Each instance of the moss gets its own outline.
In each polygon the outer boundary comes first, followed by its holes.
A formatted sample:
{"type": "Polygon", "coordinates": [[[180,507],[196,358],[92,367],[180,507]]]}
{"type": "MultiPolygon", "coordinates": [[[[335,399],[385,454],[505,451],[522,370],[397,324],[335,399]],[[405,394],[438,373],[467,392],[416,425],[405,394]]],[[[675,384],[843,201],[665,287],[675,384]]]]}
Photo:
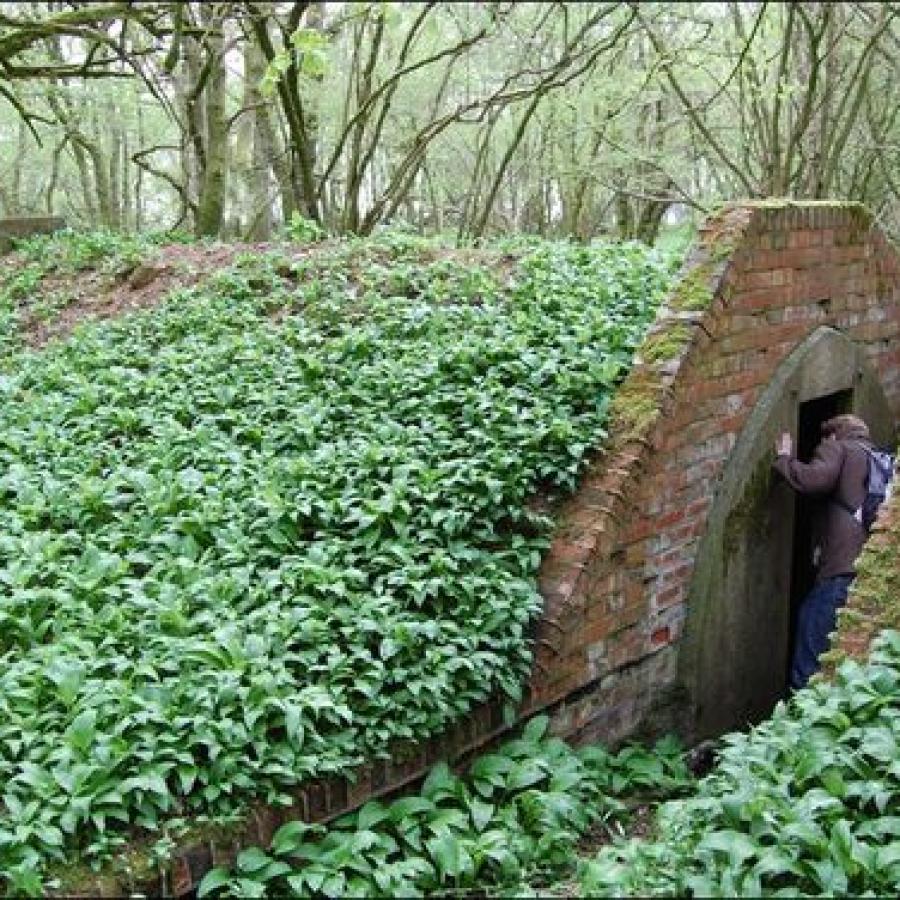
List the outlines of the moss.
{"type": "Polygon", "coordinates": [[[842,664],[848,657],[847,652],[835,646],[821,655],[820,658],[821,669],[823,673],[827,674],[832,672],[842,664]]]}
{"type": "Polygon", "coordinates": [[[722,543],[726,556],[730,556],[739,549],[740,537],[749,533],[749,526],[755,524],[761,528],[764,523],[759,511],[765,508],[771,485],[772,475],[769,457],[763,457],[746,482],[740,499],[730,511],[723,525],[722,543]]]}
{"type": "Polygon", "coordinates": [[[626,382],[613,398],[610,405],[611,432],[617,437],[627,440],[641,436],[647,431],[660,414],[661,391],[662,385],[658,379],[641,379],[635,378],[626,382]]]}
{"type": "MultiPolygon", "coordinates": [[[[866,602],[868,606],[881,609],[894,625],[900,620],[900,564],[898,564],[898,547],[900,547],[900,522],[891,531],[879,536],[867,545],[858,565],[858,578],[853,593],[866,602]]],[[[895,504],[894,515],[898,511],[895,504]]]]}
{"type": "Polygon", "coordinates": [[[101,874],[93,871],[84,864],[61,866],[56,868],[48,867],[45,882],[55,881],[59,884],[59,888],[47,890],[47,896],[119,897],[122,893],[122,886],[117,878],[108,874],[101,874]]]}
{"type": "Polygon", "coordinates": [[[169,868],[177,848],[182,849],[203,845],[212,845],[220,848],[235,847],[246,825],[243,821],[226,822],[202,821],[193,823],[175,837],[170,854],[162,855],[154,850],[159,836],[136,842],[119,850],[114,858],[103,870],[96,872],[83,863],[63,864],[49,870],[47,877],[55,880],[60,886],[49,894],[58,896],[82,896],[119,897],[127,889],[134,891],[154,890],[162,874],[169,868]]]}
{"type": "Polygon", "coordinates": [[[639,352],[642,358],[650,363],[663,362],[677,357],[690,341],[692,331],[683,325],[675,325],[648,338],[641,347],[639,352]]]}
{"type": "Polygon", "coordinates": [[[719,263],[729,258],[736,250],[738,241],[736,235],[728,235],[728,239],[720,239],[710,246],[710,255],[713,261],[719,263]]]}
{"type": "Polygon", "coordinates": [[[857,565],[858,576],[852,588],[848,604],[839,614],[837,633],[833,648],[823,658],[823,671],[829,676],[844,659],[865,657],[872,639],[880,632],[887,629],[900,629],[900,537],[900,492],[890,500],[890,508],[884,511],[883,524],[866,545],[857,565]]]}
{"type": "Polygon", "coordinates": [[[684,311],[701,311],[709,308],[714,296],[710,284],[712,277],[712,266],[708,263],[692,269],[675,287],[670,303],[673,309],[684,311]]]}
{"type": "Polygon", "coordinates": [[[865,618],[861,612],[852,608],[843,608],[838,614],[841,624],[846,625],[857,625],[864,621],[865,618]]]}
{"type": "Polygon", "coordinates": [[[104,897],[112,897],[121,896],[125,887],[135,887],[153,883],[158,878],[159,870],[157,864],[146,851],[129,848],[120,852],[119,856],[103,871],[97,872],[83,864],[74,864],[48,869],[47,880],[56,882],[59,886],[51,895],[68,896],[74,895],[104,897]]]}
{"type": "Polygon", "coordinates": [[[724,208],[729,209],[744,207],[770,209],[795,208],[822,208],[845,209],[855,209],[867,214],[866,206],[859,201],[845,200],[834,200],[830,199],[822,200],[797,200],[790,198],[771,198],[741,199],[728,202],[724,208]]]}

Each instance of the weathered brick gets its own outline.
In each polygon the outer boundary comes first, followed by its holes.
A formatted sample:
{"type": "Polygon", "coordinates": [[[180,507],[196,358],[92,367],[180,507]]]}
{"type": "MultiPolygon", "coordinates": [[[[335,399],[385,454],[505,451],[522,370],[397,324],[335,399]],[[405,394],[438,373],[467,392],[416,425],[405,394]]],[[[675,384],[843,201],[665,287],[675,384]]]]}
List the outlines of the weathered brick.
{"type": "Polygon", "coordinates": [[[672,606],[683,603],[686,595],[686,589],[684,584],[673,584],[655,592],[652,597],[651,608],[657,612],[664,610],[672,606]]]}
{"type": "Polygon", "coordinates": [[[647,638],[640,626],[633,626],[610,636],[607,642],[607,663],[610,668],[619,668],[640,658],[646,652],[647,644],[647,638]]]}
{"type": "Polygon", "coordinates": [[[668,644],[671,640],[671,631],[669,626],[663,626],[656,629],[651,633],[650,642],[651,648],[657,648],[668,644]]]}

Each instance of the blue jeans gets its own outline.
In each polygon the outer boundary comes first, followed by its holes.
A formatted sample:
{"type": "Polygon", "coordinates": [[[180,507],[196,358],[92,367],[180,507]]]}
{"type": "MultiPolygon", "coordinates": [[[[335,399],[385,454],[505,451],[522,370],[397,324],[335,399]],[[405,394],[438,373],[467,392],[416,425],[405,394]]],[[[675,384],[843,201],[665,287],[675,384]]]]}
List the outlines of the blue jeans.
{"type": "Polygon", "coordinates": [[[829,634],[835,630],[837,609],[845,604],[849,588],[854,575],[843,575],[826,579],[816,584],[804,599],[799,611],[795,643],[790,672],[790,684],[792,688],[799,689],[805,686],[809,679],[819,668],[819,656],[829,648],[829,634]]]}

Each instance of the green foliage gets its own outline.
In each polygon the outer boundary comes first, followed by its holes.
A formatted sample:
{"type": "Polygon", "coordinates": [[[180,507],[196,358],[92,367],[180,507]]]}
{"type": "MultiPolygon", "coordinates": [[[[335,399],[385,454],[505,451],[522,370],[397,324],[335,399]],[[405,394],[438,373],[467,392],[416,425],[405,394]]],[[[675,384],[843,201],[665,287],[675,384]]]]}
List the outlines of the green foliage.
{"type": "Polygon", "coordinates": [[[329,39],[316,29],[300,27],[296,29],[289,38],[294,52],[284,49],[276,52],[267,66],[259,87],[263,96],[271,97],[277,89],[279,81],[284,78],[293,65],[297,72],[309,78],[318,79],[325,75],[328,69],[329,53],[329,39]]]}
{"type": "Polygon", "coordinates": [[[295,210],[292,214],[290,221],[284,228],[284,235],[287,240],[303,243],[309,243],[321,240],[325,235],[324,230],[313,220],[305,217],[295,210]]]}
{"type": "Polygon", "coordinates": [[[75,272],[91,268],[99,268],[114,271],[129,264],[137,264],[147,257],[155,246],[163,243],[186,242],[186,236],[178,232],[141,234],[128,234],[110,231],[97,231],[79,232],[66,230],[47,235],[38,236],[16,242],[16,249],[25,259],[27,263],[40,263],[44,272],[75,272]]]}
{"type": "Polygon", "coordinates": [[[509,893],[530,896],[573,869],[578,839],[593,822],[611,823],[623,817],[625,807],[617,797],[647,791],[668,795],[685,790],[691,781],[677,744],[667,739],[652,750],[634,746],[614,755],[598,747],[578,753],[558,739],[546,737],[547,718],[538,716],[526,725],[521,737],[474,761],[464,778],[456,776],[442,763],[432,770],[418,795],[403,797],[386,806],[375,800],[327,827],[296,822],[285,824],[275,835],[268,852],[252,847],[241,852],[233,869],[217,868],[206,874],[198,895],[331,897],[342,896],[421,896],[436,893],[509,893]]]}
{"type": "Polygon", "coordinates": [[[320,31],[313,28],[296,28],[291,36],[290,41],[295,50],[298,67],[303,74],[313,77],[323,76],[327,70],[329,39],[320,31]]]}
{"type": "Polygon", "coordinates": [[[659,249],[681,256],[685,255],[691,245],[696,240],[697,230],[695,223],[688,222],[675,226],[669,226],[663,225],[660,229],[655,245],[659,249]]]}
{"type": "Polygon", "coordinates": [[[696,796],[664,804],[658,815],[658,837],[650,842],[630,841],[604,848],[596,859],[584,866],[580,885],[585,896],[896,896],[900,890],[900,766],[897,759],[900,727],[900,632],[883,632],[866,667],[849,661],[839,669],[834,683],[822,682],[796,694],[788,705],[779,705],[771,719],[750,733],[727,736],[717,769],[700,783],[696,796]]]}
{"type": "MultiPolygon", "coordinates": [[[[0,385],[0,879],[29,892],[48,862],[108,860],[136,829],[157,834],[170,818],[232,815],[251,798],[287,803],[287,790],[306,779],[346,772],[401,742],[433,736],[496,691],[515,701],[531,662],[527,626],[542,604],[534,580],[550,523],[526,511],[524,500],[540,486],[572,487],[589,447],[600,441],[610,392],[626,368],[668,280],[669,260],[636,247],[542,248],[523,261],[508,288],[479,266],[438,261],[416,268],[413,248],[374,246],[361,266],[345,248],[293,272],[278,255],[247,256],[200,287],[176,294],[158,310],[79,328],[68,342],[4,360],[0,385]]],[[[99,238],[69,251],[72,265],[96,264],[109,245],[99,238]]]]}

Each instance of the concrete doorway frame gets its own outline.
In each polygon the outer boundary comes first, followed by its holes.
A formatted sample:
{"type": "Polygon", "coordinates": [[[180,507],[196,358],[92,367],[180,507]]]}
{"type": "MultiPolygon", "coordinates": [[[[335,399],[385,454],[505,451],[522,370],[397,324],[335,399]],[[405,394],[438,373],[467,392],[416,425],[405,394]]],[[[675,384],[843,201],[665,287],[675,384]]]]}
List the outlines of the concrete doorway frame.
{"type": "Polygon", "coordinates": [[[790,625],[790,599],[794,525],[794,494],[772,475],[771,466],[775,436],[782,430],[790,430],[796,439],[800,403],[852,390],[852,411],[869,422],[874,441],[886,444],[894,439],[893,414],[877,375],[865,356],[865,350],[835,328],[824,326],[815,330],[784,359],[752,410],[719,478],[689,590],[685,636],[679,651],[678,678],[687,706],[682,728],[690,739],[702,739],[764,719],[784,692],[790,625]]]}

